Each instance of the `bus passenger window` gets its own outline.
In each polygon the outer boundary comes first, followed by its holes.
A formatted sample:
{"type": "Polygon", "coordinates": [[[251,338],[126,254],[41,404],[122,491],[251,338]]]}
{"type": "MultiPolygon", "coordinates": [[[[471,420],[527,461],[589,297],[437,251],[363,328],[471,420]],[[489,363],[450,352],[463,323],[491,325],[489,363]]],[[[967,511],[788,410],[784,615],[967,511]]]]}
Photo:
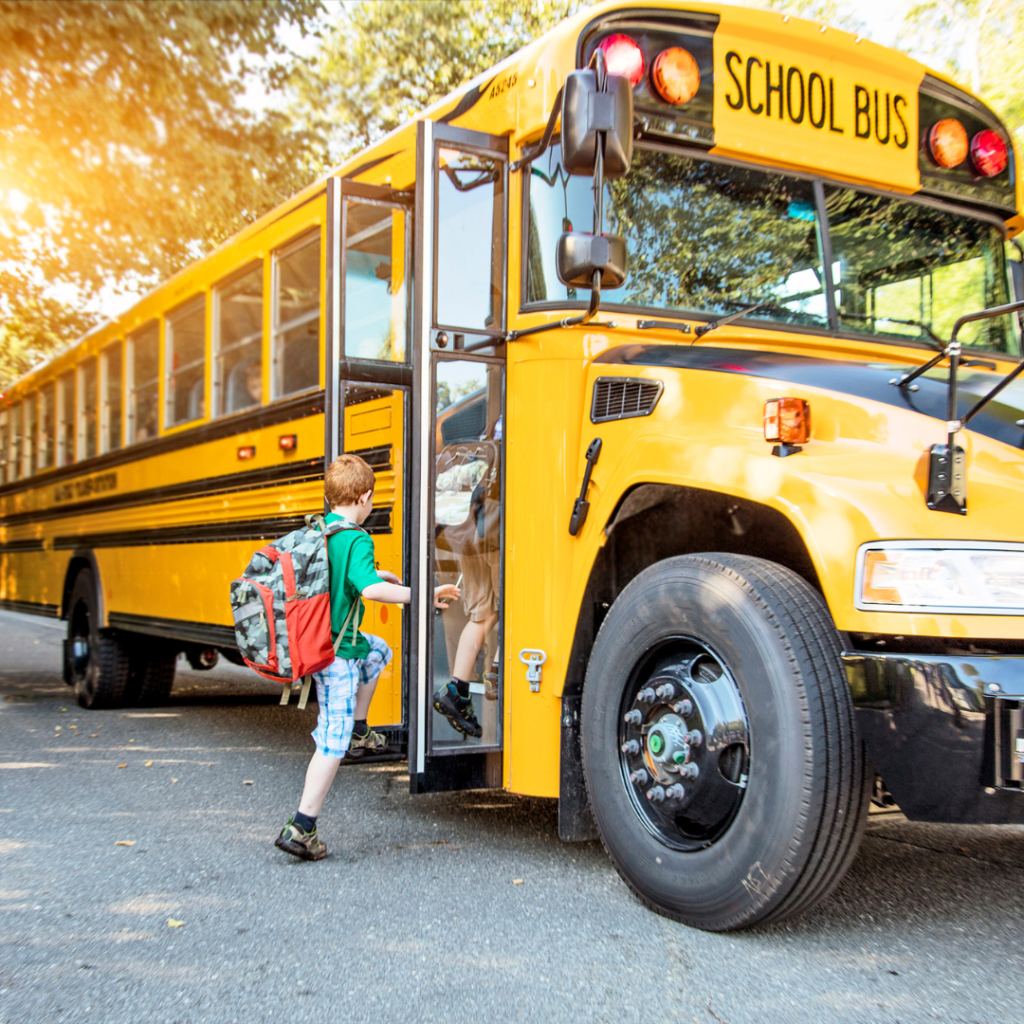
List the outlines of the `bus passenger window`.
{"type": "Polygon", "coordinates": [[[9,448],[10,444],[9,437],[9,427],[8,418],[9,414],[7,410],[0,410],[0,484],[6,483],[10,479],[8,475],[9,448]]]}
{"type": "Polygon", "coordinates": [[[135,443],[157,437],[158,424],[158,371],[159,326],[153,322],[129,338],[128,347],[129,367],[128,371],[129,393],[127,435],[128,443],[135,443]]]}
{"type": "Polygon", "coordinates": [[[14,405],[8,410],[9,438],[8,472],[7,477],[9,483],[21,478],[22,472],[21,467],[22,453],[21,434],[22,426],[20,405],[14,405]]]}
{"type": "Polygon", "coordinates": [[[319,386],[320,288],[320,233],[316,232],[305,237],[294,245],[274,254],[273,272],[274,288],[272,353],[273,363],[273,396],[277,398],[319,386]]]}
{"type": "Polygon", "coordinates": [[[39,395],[39,444],[38,449],[39,469],[43,470],[53,468],[55,452],[55,385],[51,383],[42,388],[39,395]]]}
{"type": "Polygon", "coordinates": [[[74,423],[75,403],[74,372],[69,372],[57,379],[57,466],[69,465],[75,461],[75,434],[74,423]]]}
{"type": "Polygon", "coordinates": [[[262,264],[257,264],[243,275],[216,291],[216,315],[215,346],[217,354],[215,384],[215,406],[217,415],[239,411],[262,403],[262,340],[263,272],[262,264]]]}
{"type": "Polygon", "coordinates": [[[166,386],[165,426],[169,427],[203,418],[205,414],[204,388],[205,382],[205,299],[200,299],[168,316],[166,321],[165,362],[166,386]]]}
{"type": "Polygon", "coordinates": [[[77,453],[79,458],[90,458],[96,456],[98,449],[97,397],[97,362],[94,356],[80,363],[78,370],[78,432],[77,453]]]}
{"type": "Polygon", "coordinates": [[[23,476],[33,475],[37,469],[37,455],[38,441],[36,407],[36,395],[31,395],[23,402],[23,476]]]}
{"type": "Polygon", "coordinates": [[[117,342],[106,349],[102,356],[102,383],[101,452],[106,453],[120,449],[122,445],[122,354],[121,343],[117,342]]]}
{"type": "Polygon", "coordinates": [[[406,213],[398,208],[358,201],[348,201],[345,208],[345,306],[344,345],[346,358],[401,362],[405,360],[407,291],[405,278],[406,248],[406,213]]]}

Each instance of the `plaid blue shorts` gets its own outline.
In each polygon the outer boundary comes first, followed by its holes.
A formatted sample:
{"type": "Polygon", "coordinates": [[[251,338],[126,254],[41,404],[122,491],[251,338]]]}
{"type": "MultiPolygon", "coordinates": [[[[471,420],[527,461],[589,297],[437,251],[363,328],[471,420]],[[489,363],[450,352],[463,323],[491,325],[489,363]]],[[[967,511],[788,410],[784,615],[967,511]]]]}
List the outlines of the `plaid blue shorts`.
{"type": "Polygon", "coordinates": [[[319,708],[317,726],[311,734],[319,752],[328,757],[343,759],[349,746],[353,729],[356,695],[359,686],[373,683],[392,658],[392,651],[380,637],[364,633],[372,649],[365,659],[349,659],[337,658],[326,668],[312,675],[316,685],[319,708]]]}

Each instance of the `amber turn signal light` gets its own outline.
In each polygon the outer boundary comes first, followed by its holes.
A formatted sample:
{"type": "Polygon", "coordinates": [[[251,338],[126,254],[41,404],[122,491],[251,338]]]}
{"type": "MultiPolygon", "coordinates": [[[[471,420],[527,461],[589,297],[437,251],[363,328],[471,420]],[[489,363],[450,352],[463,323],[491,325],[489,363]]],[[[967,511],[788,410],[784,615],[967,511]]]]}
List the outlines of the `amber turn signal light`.
{"type": "Polygon", "coordinates": [[[810,426],[810,407],[807,401],[796,398],[779,398],[766,401],[764,407],[764,436],[766,441],[787,444],[804,444],[809,440],[810,426]]]}
{"type": "Polygon", "coordinates": [[[931,129],[928,136],[928,145],[931,156],[938,166],[946,168],[958,167],[968,155],[968,138],[964,127],[956,118],[946,118],[937,122],[931,129]]]}
{"type": "Polygon", "coordinates": [[[653,64],[651,72],[651,81],[658,95],[669,104],[678,105],[686,103],[696,95],[700,85],[700,72],[694,57],[683,47],[671,47],[660,52],[653,64]]]}
{"type": "Polygon", "coordinates": [[[279,448],[284,451],[294,451],[297,447],[297,434],[279,435],[278,442],[279,448]]]}
{"type": "Polygon", "coordinates": [[[253,459],[256,453],[256,449],[255,445],[251,445],[247,446],[240,446],[237,450],[237,456],[239,460],[249,460],[253,459]]]}

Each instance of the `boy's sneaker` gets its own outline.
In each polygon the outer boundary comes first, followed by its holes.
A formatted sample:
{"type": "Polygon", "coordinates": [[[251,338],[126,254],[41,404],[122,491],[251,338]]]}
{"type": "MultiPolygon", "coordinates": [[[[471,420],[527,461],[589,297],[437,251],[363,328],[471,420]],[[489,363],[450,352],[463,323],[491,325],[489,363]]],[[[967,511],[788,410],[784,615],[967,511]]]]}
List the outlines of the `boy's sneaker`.
{"type": "Polygon", "coordinates": [[[482,729],[474,714],[471,696],[464,698],[459,695],[456,686],[450,682],[435,692],[433,703],[434,709],[444,716],[455,730],[468,736],[478,738],[482,735],[482,729]]]}
{"type": "Polygon", "coordinates": [[[307,833],[298,826],[293,823],[293,819],[289,817],[289,821],[275,841],[275,846],[284,851],[302,859],[311,860],[323,859],[327,854],[326,845],[320,840],[316,829],[311,833],[307,833]]]}
{"type": "Polygon", "coordinates": [[[364,736],[357,736],[354,731],[348,749],[347,756],[354,759],[358,759],[368,752],[372,753],[387,746],[387,738],[382,734],[369,728],[364,736]]]}

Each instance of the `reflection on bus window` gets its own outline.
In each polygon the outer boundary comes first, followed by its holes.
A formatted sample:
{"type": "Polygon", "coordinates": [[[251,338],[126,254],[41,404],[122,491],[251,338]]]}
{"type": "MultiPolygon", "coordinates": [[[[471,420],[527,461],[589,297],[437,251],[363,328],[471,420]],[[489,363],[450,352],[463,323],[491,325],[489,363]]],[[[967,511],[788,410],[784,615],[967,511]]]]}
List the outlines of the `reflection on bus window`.
{"type": "Polygon", "coordinates": [[[60,376],[57,383],[57,466],[63,466],[73,463],[76,457],[75,448],[75,396],[74,375],[73,371],[60,376]]]}
{"type": "Polygon", "coordinates": [[[121,343],[117,342],[106,349],[103,354],[102,375],[102,410],[101,425],[102,429],[101,450],[104,453],[120,449],[122,445],[122,350],[121,343]]]}
{"type": "Polygon", "coordinates": [[[10,455],[10,440],[9,411],[3,408],[0,412],[0,484],[9,482],[12,478],[9,474],[8,466],[10,455]]]}
{"type": "MultiPolygon", "coordinates": [[[[623,287],[602,290],[602,303],[719,314],[763,303],[750,317],[815,327],[827,327],[827,311],[816,208],[811,183],[779,175],[638,148],[628,176],[607,183],[605,195],[605,230],[625,236],[629,254],[629,273],[623,287]]],[[[530,169],[530,228],[526,263],[528,303],[587,298],[559,283],[554,264],[557,239],[564,230],[592,231],[593,202],[590,178],[566,176],[560,165],[560,149],[556,146],[530,169]]]]}
{"type": "Polygon", "coordinates": [[[45,386],[39,392],[39,469],[43,470],[53,468],[55,456],[55,385],[52,383],[45,386]]]}
{"type": "MultiPolygon", "coordinates": [[[[963,314],[1010,302],[1002,232],[995,225],[924,205],[837,189],[828,189],[827,208],[835,267],[833,274],[840,325],[849,331],[929,342],[930,336],[924,327],[899,321],[919,321],[942,340],[948,340],[955,320],[963,314]]],[[[963,343],[1003,352],[1018,352],[1012,317],[998,317],[965,326],[959,336],[963,343]]]]}
{"type": "Polygon", "coordinates": [[[155,321],[129,338],[129,382],[130,393],[128,409],[128,441],[133,443],[157,437],[158,421],[158,390],[159,368],[158,358],[159,340],[159,328],[155,321]]]}
{"type": "Polygon", "coordinates": [[[259,264],[240,277],[216,291],[216,342],[217,356],[215,386],[217,414],[232,413],[262,403],[262,344],[263,266],[259,264]]]}
{"type": "Polygon", "coordinates": [[[504,263],[504,181],[501,161],[442,147],[438,152],[436,298],[435,323],[451,327],[499,330],[503,327],[504,263]]]}
{"type": "Polygon", "coordinates": [[[8,481],[15,481],[21,478],[22,474],[22,416],[20,403],[11,406],[8,412],[9,420],[9,445],[8,468],[8,481]]]}
{"type": "Polygon", "coordinates": [[[406,350],[406,264],[405,211],[367,202],[347,201],[345,212],[345,354],[347,358],[403,362],[406,350]]]}
{"type": "Polygon", "coordinates": [[[37,397],[33,394],[24,400],[22,407],[23,413],[23,476],[33,475],[37,470],[37,460],[38,440],[36,406],[37,397]]]}
{"type": "Polygon", "coordinates": [[[166,399],[165,426],[171,426],[203,418],[205,414],[204,390],[205,382],[205,301],[201,300],[167,317],[165,366],[166,380],[166,399]]]}
{"type": "Polygon", "coordinates": [[[434,621],[432,745],[435,749],[463,745],[492,745],[500,742],[499,723],[501,662],[497,630],[502,592],[500,574],[501,502],[502,366],[467,360],[440,360],[437,364],[434,489],[435,583],[459,585],[463,597],[434,621]]]}
{"type": "Polygon", "coordinates": [[[319,383],[320,252],[320,237],[318,232],[307,236],[294,246],[274,254],[273,352],[273,393],[275,398],[316,387],[319,383]]]}
{"type": "Polygon", "coordinates": [[[78,370],[78,453],[80,458],[86,459],[96,456],[98,449],[97,361],[94,356],[80,363],[78,370]]]}

